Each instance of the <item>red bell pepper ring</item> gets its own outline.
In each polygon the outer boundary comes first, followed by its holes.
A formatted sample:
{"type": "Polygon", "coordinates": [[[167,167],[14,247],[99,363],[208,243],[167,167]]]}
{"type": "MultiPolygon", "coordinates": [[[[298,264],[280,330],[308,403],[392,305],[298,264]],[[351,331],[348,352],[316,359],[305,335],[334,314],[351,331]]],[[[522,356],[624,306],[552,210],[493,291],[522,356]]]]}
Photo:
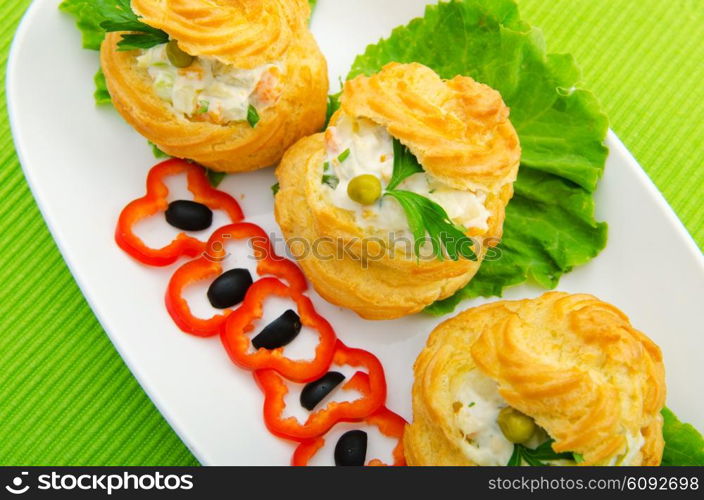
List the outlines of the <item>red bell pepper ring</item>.
{"type": "Polygon", "coordinates": [[[226,319],[233,309],[227,309],[206,319],[197,317],[192,313],[188,303],[183,296],[184,290],[193,283],[210,279],[213,280],[223,273],[222,263],[227,257],[226,246],[228,242],[245,239],[250,239],[254,256],[257,260],[257,274],[261,276],[272,275],[285,280],[294,291],[303,292],[307,287],[305,278],[296,264],[289,260],[280,257],[275,253],[269,238],[262,228],[250,223],[238,223],[219,228],[213,233],[200,257],[185,264],[176,270],[168,285],[165,300],[167,310],[178,327],[184,332],[201,337],[209,337],[219,334],[226,319]]]}
{"type": "Polygon", "coordinates": [[[305,423],[301,423],[294,417],[287,417],[283,415],[286,406],[285,397],[289,389],[284,379],[274,370],[262,370],[255,372],[255,379],[265,395],[264,409],[263,413],[265,423],[270,432],[279,437],[296,441],[303,441],[322,436],[338,422],[348,422],[361,420],[371,415],[386,403],[386,382],[382,365],[374,355],[364,350],[349,348],[338,340],[332,363],[341,366],[363,367],[366,371],[358,371],[339,389],[345,391],[356,390],[362,395],[354,401],[331,402],[321,409],[311,413],[305,423]]]}
{"type": "MultiPolygon", "coordinates": [[[[402,417],[383,406],[373,414],[362,421],[369,425],[377,427],[382,434],[387,437],[396,439],[397,443],[392,452],[393,466],[406,466],[404,454],[403,443],[404,430],[407,423],[402,417]]],[[[325,441],[324,437],[320,437],[302,442],[296,449],[293,455],[291,463],[294,466],[307,466],[316,453],[325,445],[325,441]]],[[[387,466],[384,462],[375,458],[367,462],[366,466],[387,466]]]]}
{"type": "Polygon", "coordinates": [[[182,256],[196,257],[205,250],[207,243],[181,232],[168,246],[157,249],[147,246],[133,231],[133,227],[140,221],[157,213],[166,211],[168,207],[167,197],[169,192],[164,180],[167,177],[183,173],[187,175],[188,188],[194,196],[194,201],[205,205],[213,210],[218,209],[226,212],[233,223],[243,220],[243,213],[237,201],[231,195],[211,187],[203,167],[180,159],[171,159],[155,165],[149,172],[146,183],[147,192],[145,196],[129,203],[120,214],[115,234],[115,239],[119,247],[138,261],[151,266],[168,266],[182,256]]]}
{"type": "Polygon", "coordinates": [[[271,370],[292,381],[302,383],[316,380],[326,373],[330,365],[337,346],[337,340],[335,332],[329,323],[316,312],[312,302],[297,289],[286,285],[273,278],[263,278],[254,283],[249,289],[241,306],[230,314],[222,329],[221,340],[232,361],[240,367],[250,370],[271,370]],[[263,303],[272,296],[286,297],[295,302],[302,325],[317,331],[319,340],[313,360],[293,360],[285,356],[283,348],[270,350],[262,348],[252,352],[250,333],[254,328],[254,323],[263,316],[263,303]]]}

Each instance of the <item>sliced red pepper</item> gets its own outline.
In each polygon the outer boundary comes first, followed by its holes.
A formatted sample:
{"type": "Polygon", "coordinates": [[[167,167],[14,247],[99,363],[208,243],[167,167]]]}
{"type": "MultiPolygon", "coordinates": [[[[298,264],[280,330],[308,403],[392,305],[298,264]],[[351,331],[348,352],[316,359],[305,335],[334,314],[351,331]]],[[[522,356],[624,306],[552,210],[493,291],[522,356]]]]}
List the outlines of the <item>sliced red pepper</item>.
{"type": "MultiPolygon", "coordinates": [[[[388,437],[397,439],[397,443],[392,452],[393,461],[392,466],[406,466],[403,447],[403,436],[405,427],[407,423],[402,417],[386,408],[382,407],[369,417],[365,418],[361,422],[377,427],[382,434],[388,437]]],[[[293,455],[291,464],[294,466],[306,466],[315,455],[325,444],[325,437],[319,437],[302,442],[296,449],[293,455]]],[[[375,458],[369,461],[366,466],[387,466],[384,462],[375,458]]]]}
{"type": "Polygon", "coordinates": [[[272,275],[285,280],[294,291],[303,292],[307,287],[305,278],[296,264],[289,260],[279,257],[275,252],[268,236],[259,226],[248,223],[237,223],[220,228],[213,233],[200,257],[178,268],[169,282],[165,300],[167,309],[173,320],[182,331],[200,337],[207,337],[219,334],[226,319],[233,309],[226,310],[207,319],[199,318],[193,315],[183,293],[188,286],[196,282],[216,278],[223,273],[222,263],[227,257],[226,246],[228,242],[245,239],[250,239],[254,255],[258,262],[257,269],[259,276],[272,275]]]}
{"type": "Polygon", "coordinates": [[[311,301],[296,288],[287,286],[273,278],[263,278],[254,283],[249,289],[241,306],[230,314],[223,327],[221,337],[224,346],[233,362],[243,368],[250,370],[271,370],[292,381],[303,383],[315,380],[327,372],[335,353],[337,342],[336,335],[330,324],[316,312],[311,301]],[[251,341],[249,333],[254,329],[254,323],[263,316],[263,304],[272,296],[287,297],[297,304],[297,312],[303,325],[315,330],[318,334],[319,340],[313,360],[292,360],[284,355],[284,348],[270,350],[261,348],[251,353],[251,341]]]}
{"type": "Polygon", "coordinates": [[[207,243],[181,232],[168,246],[157,249],[147,246],[133,231],[133,227],[140,221],[157,213],[166,211],[168,207],[167,197],[169,192],[164,180],[166,177],[186,173],[188,186],[196,202],[206,205],[212,210],[223,210],[233,223],[243,220],[243,214],[237,201],[231,195],[211,187],[203,167],[180,159],[170,159],[154,166],[149,172],[146,183],[147,192],[145,196],[129,203],[120,214],[115,234],[115,240],[120,248],[137,260],[145,264],[155,266],[168,266],[182,256],[196,257],[205,250],[207,243]]]}
{"type": "Polygon", "coordinates": [[[264,410],[264,421],[270,432],[277,436],[296,441],[303,441],[321,436],[339,422],[357,421],[366,418],[383,406],[386,400],[386,382],[382,365],[374,355],[364,350],[349,348],[338,340],[331,364],[342,366],[363,367],[366,371],[358,371],[339,390],[355,390],[361,393],[361,397],[353,401],[331,402],[321,409],[311,413],[305,423],[301,423],[294,417],[284,417],[285,397],[289,389],[283,377],[273,370],[262,370],[255,372],[255,378],[265,395],[264,410]]]}

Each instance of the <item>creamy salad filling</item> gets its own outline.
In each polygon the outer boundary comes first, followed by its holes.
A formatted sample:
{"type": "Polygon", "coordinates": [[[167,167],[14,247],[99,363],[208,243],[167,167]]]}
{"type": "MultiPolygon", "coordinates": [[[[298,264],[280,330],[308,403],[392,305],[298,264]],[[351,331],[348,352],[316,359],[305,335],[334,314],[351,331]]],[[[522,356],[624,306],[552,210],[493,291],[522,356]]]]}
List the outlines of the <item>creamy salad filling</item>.
{"type": "Polygon", "coordinates": [[[176,67],[171,61],[167,52],[167,43],[146,50],[136,59],[139,67],[146,69],[152,80],[156,94],[172,106],[174,111],[193,121],[207,121],[219,124],[232,122],[247,121],[251,106],[258,112],[276,103],[282,92],[282,69],[280,63],[268,64],[251,69],[240,69],[223,63],[212,57],[194,57],[188,67],[176,67]]]}
{"type": "MultiPolygon", "coordinates": [[[[500,411],[509,406],[499,393],[497,383],[476,369],[468,372],[460,390],[456,393],[452,409],[454,413],[457,427],[461,433],[460,446],[468,459],[480,466],[502,466],[507,465],[514,450],[514,444],[506,438],[498,423],[500,411]]],[[[607,465],[632,465],[638,459],[645,440],[641,433],[636,436],[626,434],[627,447],[624,453],[613,458],[607,465]]],[[[525,445],[534,449],[549,438],[543,429],[539,429],[525,445]]],[[[550,465],[575,465],[573,460],[553,460],[550,465]]]]}
{"type": "Polygon", "coordinates": [[[496,382],[483,374],[479,370],[475,369],[467,373],[462,389],[456,395],[456,401],[453,408],[455,415],[456,423],[462,434],[461,446],[464,453],[471,461],[481,466],[505,466],[513,454],[514,446],[503,434],[497,422],[500,410],[508,405],[498,392],[498,386],[496,382]]]}
{"type": "MultiPolygon", "coordinates": [[[[408,233],[409,227],[405,214],[399,203],[391,197],[382,197],[373,205],[363,205],[352,200],[348,194],[348,186],[353,179],[362,175],[373,175],[380,180],[383,193],[388,185],[393,173],[394,162],[393,139],[384,127],[365,119],[354,119],[342,113],[336,125],[326,130],[326,159],[323,182],[327,186],[332,204],[340,208],[353,212],[359,226],[392,233],[408,233]]],[[[485,206],[486,193],[462,191],[448,186],[424,171],[408,177],[396,189],[414,192],[436,202],[445,210],[452,221],[464,227],[486,230],[489,213],[485,206]]]]}
{"type": "Polygon", "coordinates": [[[613,466],[626,466],[633,465],[636,459],[640,457],[641,450],[645,443],[645,439],[643,435],[639,433],[636,437],[630,434],[626,434],[627,447],[625,453],[615,457],[610,461],[608,465],[613,466]]]}

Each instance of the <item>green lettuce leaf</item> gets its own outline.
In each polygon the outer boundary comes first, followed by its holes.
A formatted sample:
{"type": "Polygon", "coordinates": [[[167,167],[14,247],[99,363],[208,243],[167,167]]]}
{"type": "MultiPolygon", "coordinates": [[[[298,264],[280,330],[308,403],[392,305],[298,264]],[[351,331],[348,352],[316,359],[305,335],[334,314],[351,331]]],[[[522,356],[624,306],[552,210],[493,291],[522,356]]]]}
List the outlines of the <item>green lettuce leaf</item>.
{"type": "Polygon", "coordinates": [[[108,90],[107,85],[104,74],[101,67],[97,72],[94,77],[94,81],[96,88],[94,95],[95,101],[97,105],[112,105],[112,100],[108,90]]]}
{"type": "Polygon", "coordinates": [[[665,446],[661,466],[704,466],[704,438],[691,424],[683,423],[667,408],[663,408],[662,413],[664,420],[663,434],[665,442],[665,446]]]}
{"type": "Polygon", "coordinates": [[[76,20],[77,27],[82,32],[83,48],[91,50],[100,50],[100,46],[105,36],[105,31],[99,24],[104,21],[104,17],[100,14],[97,0],[64,0],[59,6],[60,10],[73,16],[76,20]]]}
{"type": "Polygon", "coordinates": [[[217,188],[225,178],[227,174],[223,172],[214,171],[206,168],[206,174],[210,183],[212,187],[217,188]]]}
{"type": "Polygon", "coordinates": [[[153,155],[156,159],[163,159],[170,158],[170,155],[169,155],[163,151],[155,144],[150,141],[147,141],[152,151],[153,155]]]}
{"type": "MultiPolygon", "coordinates": [[[[64,0],[59,6],[60,10],[73,16],[76,20],[76,25],[82,34],[83,48],[91,50],[99,51],[101,44],[105,37],[105,29],[99,25],[105,21],[105,17],[101,14],[100,7],[100,0],[64,0]]],[[[94,78],[96,88],[94,92],[95,103],[100,106],[104,105],[113,104],[107,88],[104,75],[100,67],[94,78]]]]}
{"type": "Polygon", "coordinates": [[[608,123],[594,95],[579,86],[580,73],[570,55],[547,54],[542,34],[520,19],[514,0],[463,0],[429,6],[422,17],[394,30],[389,38],[368,47],[365,53],[356,59],[348,78],[376,73],[388,62],[419,62],[432,68],[444,78],[467,75],[500,91],[511,110],[511,119],[519,134],[523,150],[521,169],[515,187],[516,195],[508,207],[503,240],[497,249],[492,250],[476,277],[453,297],[429,306],[428,311],[435,314],[449,313],[463,299],[481,296],[501,296],[505,287],[531,280],[546,288],[555,288],[563,274],[595,257],[606,245],[607,225],[595,221],[593,193],[602,174],[608,152],[604,144],[608,123]]]}

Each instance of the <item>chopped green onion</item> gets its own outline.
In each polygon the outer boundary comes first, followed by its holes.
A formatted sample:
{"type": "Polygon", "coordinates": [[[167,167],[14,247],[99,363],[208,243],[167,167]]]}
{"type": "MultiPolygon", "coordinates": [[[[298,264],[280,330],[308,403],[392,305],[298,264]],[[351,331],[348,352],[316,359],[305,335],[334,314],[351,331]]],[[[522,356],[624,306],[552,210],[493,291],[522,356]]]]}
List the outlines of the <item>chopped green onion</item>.
{"type": "Polygon", "coordinates": [[[323,175],[322,178],[322,183],[327,185],[328,186],[332,189],[336,189],[340,182],[338,177],[334,175],[323,175]]]}
{"type": "Polygon", "coordinates": [[[208,113],[210,104],[210,102],[206,100],[202,100],[198,102],[200,106],[197,112],[197,114],[203,114],[208,113]]]}
{"type": "Polygon", "coordinates": [[[337,157],[337,161],[341,164],[350,156],[351,152],[349,148],[344,151],[337,157]]]}
{"type": "Polygon", "coordinates": [[[250,104],[248,108],[247,116],[247,120],[251,127],[254,129],[260,120],[260,117],[256,109],[253,105],[250,104]]]}
{"type": "Polygon", "coordinates": [[[473,241],[465,235],[464,230],[451,221],[446,211],[437,203],[416,193],[402,190],[387,191],[386,196],[393,197],[401,206],[404,211],[411,231],[415,239],[415,254],[419,257],[420,248],[428,238],[431,243],[434,255],[440,260],[444,259],[443,248],[452,260],[463,258],[476,261],[477,257],[472,249],[473,241]]]}

